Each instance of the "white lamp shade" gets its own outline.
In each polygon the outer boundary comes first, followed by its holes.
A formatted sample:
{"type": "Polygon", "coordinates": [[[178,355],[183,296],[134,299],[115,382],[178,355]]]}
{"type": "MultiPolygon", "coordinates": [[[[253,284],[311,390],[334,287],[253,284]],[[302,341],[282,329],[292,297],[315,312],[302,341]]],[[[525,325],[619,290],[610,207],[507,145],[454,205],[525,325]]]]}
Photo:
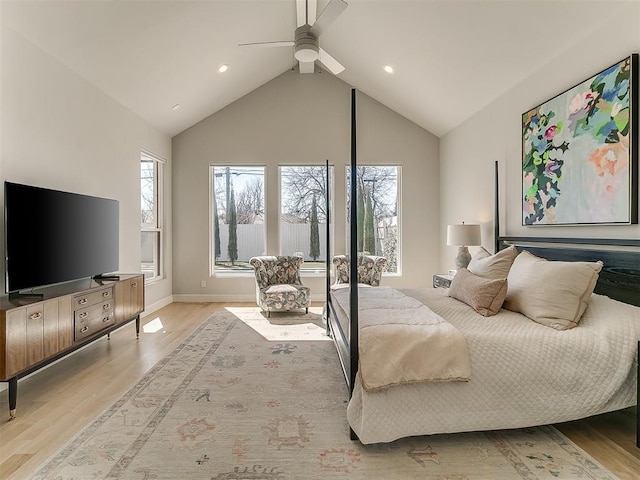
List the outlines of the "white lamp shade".
{"type": "Polygon", "coordinates": [[[481,234],[480,225],[474,224],[466,224],[462,224],[448,225],[447,232],[447,245],[458,246],[476,246],[481,244],[481,234]]]}

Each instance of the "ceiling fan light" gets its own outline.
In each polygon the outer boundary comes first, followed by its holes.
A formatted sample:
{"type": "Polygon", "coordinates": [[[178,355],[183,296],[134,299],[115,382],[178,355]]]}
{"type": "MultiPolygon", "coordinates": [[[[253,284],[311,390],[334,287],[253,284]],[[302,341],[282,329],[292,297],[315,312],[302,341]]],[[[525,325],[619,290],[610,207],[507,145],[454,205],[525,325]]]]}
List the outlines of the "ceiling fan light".
{"type": "Polygon", "coordinates": [[[317,44],[306,43],[304,44],[300,44],[295,46],[295,51],[294,56],[298,61],[303,62],[313,62],[319,58],[319,49],[317,44]]]}

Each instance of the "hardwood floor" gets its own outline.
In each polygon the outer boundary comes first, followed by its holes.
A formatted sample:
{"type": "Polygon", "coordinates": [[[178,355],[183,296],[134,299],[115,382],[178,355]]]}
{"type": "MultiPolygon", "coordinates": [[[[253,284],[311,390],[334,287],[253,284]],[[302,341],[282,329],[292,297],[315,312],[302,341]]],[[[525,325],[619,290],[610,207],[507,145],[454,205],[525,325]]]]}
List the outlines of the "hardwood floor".
{"type": "MultiPolygon", "coordinates": [[[[110,339],[104,338],[19,382],[18,393],[17,418],[8,422],[7,391],[0,392],[0,478],[7,480],[18,480],[26,477],[93,418],[110,406],[158,361],[170,352],[190,333],[215,311],[223,307],[242,305],[227,303],[174,303],[142,319],[142,325],[148,327],[136,342],[134,325],[130,324],[112,333],[110,339]]],[[[635,445],[635,408],[578,421],[556,425],[559,430],[623,480],[638,479],[640,470],[640,450],[635,445]]]]}

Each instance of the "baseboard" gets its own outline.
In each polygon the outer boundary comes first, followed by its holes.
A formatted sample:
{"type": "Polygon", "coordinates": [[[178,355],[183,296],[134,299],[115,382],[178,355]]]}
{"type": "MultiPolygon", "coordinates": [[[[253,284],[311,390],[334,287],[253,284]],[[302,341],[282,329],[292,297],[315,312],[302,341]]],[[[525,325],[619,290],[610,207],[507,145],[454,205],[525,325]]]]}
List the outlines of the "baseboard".
{"type": "MultiPolygon", "coordinates": [[[[234,302],[241,303],[255,303],[256,299],[255,294],[173,294],[173,301],[177,303],[230,303],[234,302]]],[[[324,302],[326,299],[326,294],[322,293],[312,294],[311,299],[312,302],[324,302]]]]}
{"type": "Polygon", "coordinates": [[[256,298],[254,293],[252,294],[174,294],[173,296],[174,302],[181,303],[214,303],[237,302],[255,302],[256,298]]]}
{"type": "Polygon", "coordinates": [[[170,295],[166,297],[149,305],[145,305],[145,310],[141,313],[141,317],[147,316],[156,311],[174,302],[174,295],[170,295]]]}

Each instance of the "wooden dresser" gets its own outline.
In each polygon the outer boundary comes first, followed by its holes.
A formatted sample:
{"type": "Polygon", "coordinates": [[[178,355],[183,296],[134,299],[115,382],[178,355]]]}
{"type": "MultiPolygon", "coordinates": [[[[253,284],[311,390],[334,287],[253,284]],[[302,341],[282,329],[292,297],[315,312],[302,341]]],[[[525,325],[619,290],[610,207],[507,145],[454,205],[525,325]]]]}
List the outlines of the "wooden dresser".
{"type": "Polygon", "coordinates": [[[85,279],[35,290],[32,295],[14,298],[7,296],[0,297],[0,381],[9,381],[9,398],[10,418],[14,418],[16,413],[18,379],[54,361],[136,319],[136,335],[139,336],[140,314],[144,309],[144,278],[142,274],[119,274],[119,280],[109,281],[100,281],[85,279]]]}

